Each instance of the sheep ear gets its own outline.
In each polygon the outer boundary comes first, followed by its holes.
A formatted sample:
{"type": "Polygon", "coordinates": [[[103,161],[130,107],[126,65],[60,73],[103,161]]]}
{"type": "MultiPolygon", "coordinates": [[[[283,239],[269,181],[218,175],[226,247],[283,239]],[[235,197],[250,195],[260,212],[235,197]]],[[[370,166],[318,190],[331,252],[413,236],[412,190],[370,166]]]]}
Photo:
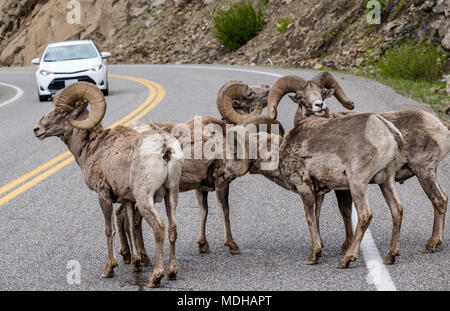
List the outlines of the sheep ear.
{"type": "Polygon", "coordinates": [[[299,102],[297,98],[295,97],[297,96],[289,95],[288,96],[294,103],[299,104],[299,102]]]}
{"type": "Polygon", "coordinates": [[[333,96],[335,92],[335,89],[333,88],[329,88],[331,89],[327,89],[324,95],[324,99],[329,98],[333,96]]]}

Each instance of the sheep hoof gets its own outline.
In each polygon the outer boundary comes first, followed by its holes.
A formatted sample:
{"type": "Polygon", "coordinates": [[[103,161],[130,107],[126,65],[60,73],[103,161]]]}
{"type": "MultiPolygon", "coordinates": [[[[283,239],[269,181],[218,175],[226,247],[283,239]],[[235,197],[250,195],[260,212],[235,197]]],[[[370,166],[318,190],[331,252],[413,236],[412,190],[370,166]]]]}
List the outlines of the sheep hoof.
{"type": "Polygon", "coordinates": [[[164,275],[164,270],[160,269],[162,270],[154,271],[151,277],[150,278],[149,283],[149,287],[153,288],[157,288],[161,286],[161,280],[164,275]]]}
{"type": "Polygon", "coordinates": [[[235,247],[237,248],[231,248],[229,249],[230,253],[230,254],[234,255],[239,254],[241,254],[241,252],[239,248],[240,247],[235,247]]]}
{"type": "Polygon", "coordinates": [[[167,280],[176,280],[177,278],[178,267],[174,266],[176,267],[169,267],[168,272],[167,270],[166,276],[167,280]]]}
{"type": "Polygon", "coordinates": [[[306,262],[304,263],[308,265],[313,265],[318,264],[319,260],[319,259],[321,256],[322,251],[318,251],[314,252],[312,251],[308,257],[306,262]]]}
{"type": "Polygon", "coordinates": [[[230,254],[234,255],[239,254],[241,254],[240,248],[239,247],[235,241],[230,241],[232,242],[225,242],[225,245],[229,247],[230,254]]]}
{"type": "Polygon", "coordinates": [[[132,261],[130,266],[133,272],[141,272],[141,270],[140,261],[134,260],[132,261]]]}
{"type": "Polygon", "coordinates": [[[387,265],[392,265],[394,264],[396,259],[396,255],[395,252],[388,252],[388,253],[384,261],[384,264],[387,265]]]}
{"type": "Polygon", "coordinates": [[[198,249],[200,253],[209,253],[211,252],[210,249],[209,245],[207,241],[199,241],[197,242],[198,244],[198,249]]]}
{"type": "Polygon", "coordinates": [[[305,261],[305,264],[308,265],[314,265],[318,264],[319,261],[317,260],[311,260],[307,259],[309,260],[305,261]]]}
{"type": "Polygon", "coordinates": [[[103,278],[112,278],[114,275],[114,270],[112,269],[106,270],[106,267],[101,276],[103,278]]]}
{"type": "Polygon", "coordinates": [[[128,253],[123,252],[125,253],[120,252],[120,253],[122,256],[123,262],[126,264],[130,264],[131,262],[131,255],[132,254],[128,253]]]}
{"type": "Polygon", "coordinates": [[[141,254],[141,258],[142,258],[140,262],[140,265],[143,267],[150,267],[152,266],[149,256],[145,254],[141,254]]]}
{"type": "Polygon", "coordinates": [[[347,258],[343,257],[345,258],[340,261],[339,261],[336,267],[336,268],[341,269],[347,269],[349,267],[350,259],[351,258],[347,258]]]}
{"type": "Polygon", "coordinates": [[[161,284],[159,280],[159,283],[154,283],[150,282],[148,286],[151,288],[160,288],[161,284]]]}
{"type": "Polygon", "coordinates": [[[427,243],[424,250],[422,250],[422,253],[432,253],[436,252],[436,247],[442,243],[442,241],[436,240],[430,238],[427,242],[427,243]]]}

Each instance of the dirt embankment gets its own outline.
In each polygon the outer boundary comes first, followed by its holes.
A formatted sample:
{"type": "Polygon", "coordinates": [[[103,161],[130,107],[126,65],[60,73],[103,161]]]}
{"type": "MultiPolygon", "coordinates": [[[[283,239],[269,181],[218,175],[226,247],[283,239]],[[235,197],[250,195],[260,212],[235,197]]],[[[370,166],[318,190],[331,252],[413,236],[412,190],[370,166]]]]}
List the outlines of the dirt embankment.
{"type": "MultiPolygon", "coordinates": [[[[47,44],[51,42],[75,39],[93,39],[101,49],[112,52],[111,63],[201,63],[289,65],[318,68],[324,66],[345,70],[361,66],[374,61],[388,48],[406,38],[427,39],[442,48],[443,53],[450,51],[450,0],[383,0],[381,25],[369,25],[366,18],[369,12],[361,0],[269,0],[264,7],[267,22],[262,32],[244,46],[232,53],[225,53],[222,45],[213,36],[213,15],[217,9],[227,7],[237,0],[125,0],[121,1],[99,0],[6,0],[0,2],[0,66],[28,65],[32,58],[40,56],[47,44]],[[67,5],[74,2],[80,3],[80,24],[67,23],[74,6],[68,9],[67,5]],[[278,31],[280,19],[284,19],[287,26],[284,32],[278,31]]],[[[263,5],[261,0],[251,0],[256,5],[263,5]]]]}

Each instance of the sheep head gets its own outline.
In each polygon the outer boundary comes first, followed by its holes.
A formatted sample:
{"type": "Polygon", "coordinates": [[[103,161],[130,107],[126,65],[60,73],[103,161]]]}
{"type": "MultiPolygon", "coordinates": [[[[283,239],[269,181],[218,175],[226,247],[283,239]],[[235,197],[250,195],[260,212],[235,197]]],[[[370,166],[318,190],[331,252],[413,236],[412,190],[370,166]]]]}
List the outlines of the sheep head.
{"type": "Polygon", "coordinates": [[[266,85],[256,85],[250,86],[240,81],[229,81],[219,90],[217,98],[217,107],[224,121],[235,124],[241,124],[248,118],[255,115],[261,114],[263,108],[267,107],[267,101],[270,89],[270,86],[266,85]]]}
{"type": "MultiPolygon", "coordinates": [[[[244,130],[244,136],[239,129],[237,130],[238,136],[235,144],[238,148],[231,158],[227,158],[225,165],[224,178],[230,181],[252,171],[252,168],[256,167],[260,170],[274,170],[278,168],[280,144],[282,136],[265,132],[252,133],[244,130]]],[[[232,136],[227,132],[227,139],[232,136]]],[[[244,128],[241,125],[236,128],[244,128]]]]}
{"type": "Polygon", "coordinates": [[[279,146],[285,132],[280,122],[263,115],[258,115],[249,118],[242,124],[231,128],[227,133],[227,148],[233,146],[233,152],[226,155],[231,157],[227,157],[224,177],[230,181],[238,177],[245,175],[255,164],[261,168],[261,162],[265,162],[266,169],[271,170],[275,169],[278,165],[278,156],[279,146]],[[273,139],[276,139],[276,144],[274,143],[273,139]]]}
{"type": "Polygon", "coordinates": [[[334,95],[343,106],[348,109],[354,109],[354,103],[348,99],[340,86],[330,73],[324,72],[316,76],[311,81],[307,81],[300,77],[296,76],[286,76],[279,79],[270,90],[268,102],[268,107],[269,117],[272,119],[276,119],[277,115],[277,107],[283,96],[289,93],[294,93],[297,95],[291,97],[292,100],[304,108],[309,107],[311,113],[320,116],[325,116],[327,112],[327,107],[324,102],[325,99],[334,95]]]}
{"type": "Polygon", "coordinates": [[[41,140],[50,136],[62,137],[69,130],[76,128],[84,130],[92,129],[102,121],[106,110],[106,102],[102,93],[96,86],[90,83],[82,82],[78,82],[58,92],[54,97],[52,107],[40,120],[37,127],[34,129],[34,133],[37,138],[41,140]],[[93,110],[89,114],[87,108],[89,103],[93,110]]]}

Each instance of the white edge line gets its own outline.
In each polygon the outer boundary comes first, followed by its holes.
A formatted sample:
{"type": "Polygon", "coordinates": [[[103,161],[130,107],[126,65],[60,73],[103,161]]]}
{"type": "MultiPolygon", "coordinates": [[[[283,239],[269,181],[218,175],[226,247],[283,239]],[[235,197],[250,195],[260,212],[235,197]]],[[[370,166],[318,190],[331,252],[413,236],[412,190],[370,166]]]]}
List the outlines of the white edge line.
{"type": "MultiPolygon", "coordinates": [[[[367,282],[375,286],[378,291],[397,291],[397,289],[385,265],[384,264],[376,246],[375,242],[369,229],[367,229],[365,233],[362,241],[360,247],[362,251],[366,265],[369,271],[367,277],[367,282]]],[[[357,221],[358,221],[356,210],[352,203],[352,219],[353,229],[355,230],[357,221]]]]}
{"type": "Polygon", "coordinates": [[[24,91],[20,88],[16,86],[10,84],[2,83],[0,81],[0,85],[4,85],[5,86],[10,87],[16,90],[16,93],[14,97],[2,103],[0,103],[0,107],[6,106],[7,105],[13,102],[18,99],[23,95],[24,91]]]}

